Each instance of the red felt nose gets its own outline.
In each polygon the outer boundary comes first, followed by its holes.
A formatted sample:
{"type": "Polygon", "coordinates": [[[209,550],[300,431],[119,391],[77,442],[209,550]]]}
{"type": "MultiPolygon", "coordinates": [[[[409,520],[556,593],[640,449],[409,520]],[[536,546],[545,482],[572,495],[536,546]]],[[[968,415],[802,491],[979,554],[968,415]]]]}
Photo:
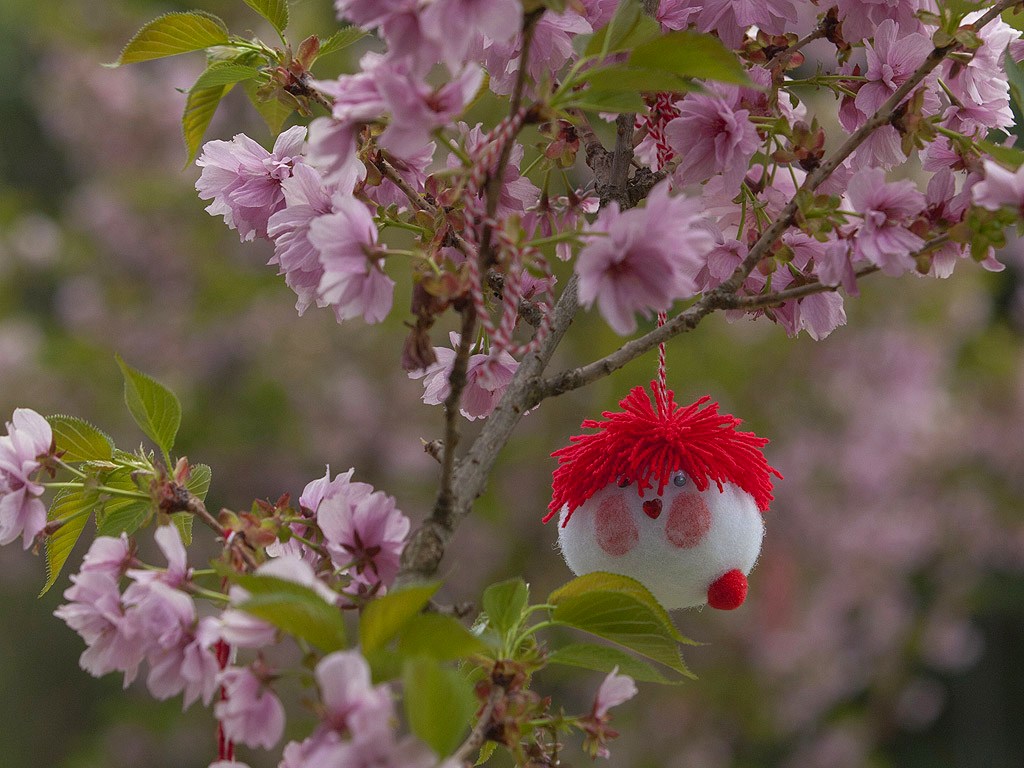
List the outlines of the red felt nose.
{"type": "Polygon", "coordinates": [[[741,571],[734,569],[729,571],[712,583],[708,590],[708,604],[715,609],[730,610],[738,608],[744,602],[748,589],[747,579],[741,571]]]}
{"type": "Polygon", "coordinates": [[[662,509],[662,501],[659,497],[643,502],[643,511],[652,519],[656,519],[660,516],[662,509]]]}

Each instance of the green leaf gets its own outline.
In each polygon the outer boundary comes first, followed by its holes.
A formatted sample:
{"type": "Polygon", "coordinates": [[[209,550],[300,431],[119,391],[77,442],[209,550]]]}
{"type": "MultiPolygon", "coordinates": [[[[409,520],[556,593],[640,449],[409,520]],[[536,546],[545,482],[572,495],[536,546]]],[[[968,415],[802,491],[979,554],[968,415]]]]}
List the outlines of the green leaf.
{"type": "MultiPolygon", "coordinates": [[[[212,478],[212,470],[208,465],[202,464],[190,465],[189,476],[184,486],[198,499],[205,500],[212,478]]],[[[190,512],[184,511],[170,515],[172,520],[179,529],[186,547],[191,544],[194,517],[190,512]]]]}
{"type": "Polygon", "coordinates": [[[678,642],[694,645],[699,644],[684,637],[677,629],[668,613],[644,585],[637,580],[624,575],[605,572],[593,572],[574,579],[553,592],[548,599],[549,603],[555,605],[568,598],[575,597],[598,591],[616,592],[628,595],[647,606],[662,625],[668,635],[678,642]]]}
{"type": "Polygon", "coordinates": [[[268,622],[292,636],[303,639],[317,646],[325,652],[339,650],[345,647],[345,629],[340,610],[329,603],[312,588],[292,581],[271,576],[232,574],[231,580],[248,591],[251,597],[237,607],[268,622]]]}
{"type": "Polygon", "coordinates": [[[244,0],[246,4],[270,22],[273,27],[280,33],[284,31],[289,22],[289,8],[286,0],[244,0]]]}
{"type": "Polygon", "coordinates": [[[399,653],[405,656],[424,656],[440,661],[454,660],[484,653],[488,650],[488,646],[452,617],[432,613],[415,615],[405,626],[401,633],[398,644],[399,653]]]}
{"type": "Polygon", "coordinates": [[[665,684],[679,684],[683,682],[683,678],[670,678],[663,674],[650,664],[618,648],[585,643],[565,645],[548,654],[547,659],[549,663],[588,669],[608,673],[617,667],[620,673],[628,675],[638,681],[665,684]]]}
{"type": "Polygon", "coordinates": [[[665,665],[685,675],[691,674],[680,657],[678,643],[687,642],[673,625],[666,612],[640,583],[623,576],[603,573],[592,573],[576,579],[552,593],[548,600],[553,606],[551,617],[553,621],[585,631],[608,640],[665,665]]]}
{"type": "Polygon", "coordinates": [[[407,661],[403,676],[404,706],[411,731],[431,747],[438,756],[450,755],[459,745],[478,704],[471,683],[457,672],[429,659],[419,658],[407,661]]]}
{"type": "Polygon", "coordinates": [[[233,61],[219,61],[212,64],[202,73],[193,85],[191,90],[208,88],[233,84],[258,77],[261,71],[256,67],[237,63],[233,61]]]}
{"type": "Polygon", "coordinates": [[[498,745],[497,742],[491,741],[486,741],[481,747],[477,761],[475,762],[475,766],[483,765],[492,757],[498,745]]]}
{"type": "Polygon", "coordinates": [[[1024,10],[1014,9],[1008,9],[1002,13],[1002,20],[1013,28],[1019,31],[1024,31],[1024,10]]]}
{"type": "Polygon", "coordinates": [[[1019,113],[1024,114],[1024,68],[1014,60],[1008,50],[1004,56],[1004,64],[1007,75],[1009,85],[1011,98],[1019,113]]]}
{"type": "Polygon", "coordinates": [[[621,0],[609,24],[594,33],[583,51],[585,56],[598,56],[630,49],[659,37],[661,30],[658,22],[643,12],[642,3],[638,0],[621,0]]]}
{"type": "Polygon", "coordinates": [[[228,30],[223,21],[211,14],[198,11],[169,13],[155,19],[142,27],[126,45],[118,59],[112,66],[117,66],[170,56],[208,48],[229,43],[228,30]]]}
{"type": "Polygon", "coordinates": [[[42,597],[55,583],[87,523],[98,498],[98,494],[93,489],[64,489],[53,499],[46,520],[51,521],[77,515],[61,527],[52,535],[46,538],[46,562],[47,578],[38,597],[42,597]]]}
{"type": "Polygon", "coordinates": [[[279,134],[285,122],[291,115],[294,109],[280,101],[275,97],[264,99],[257,92],[258,88],[255,81],[250,80],[243,83],[246,93],[254,107],[263,119],[271,134],[275,136],[279,134]]]}
{"type": "Polygon", "coordinates": [[[205,133],[223,97],[230,91],[233,86],[229,84],[224,86],[215,86],[207,88],[191,89],[187,95],[186,104],[182,117],[182,129],[188,157],[186,162],[186,166],[192,163],[197,155],[205,133]]]}
{"type": "Polygon", "coordinates": [[[426,605],[439,588],[441,583],[429,583],[391,592],[370,602],[363,611],[359,623],[359,635],[361,648],[365,653],[381,649],[405,627],[426,605]]]}
{"type": "Polygon", "coordinates": [[[126,404],[133,418],[142,430],[164,453],[166,459],[173,446],[181,419],[181,408],[177,397],[168,389],[147,375],[131,367],[118,355],[117,360],[124,378],[124,395],[126,404]]]}
{"type": "Polygon", "coordinates": [[[118,497],[114,497],[102,505],[102,514],[98,514],[98,536],[119,536],[122,532],[128,535],[132,535],[146,523],[154,512],[154,505],[149,501],[118,497]]]}
{"type": "Polygon", "coordinates": [[[743,85],[752,85],[745,70],[735,55],[724,46],[721,41],[711,35],[688,31],[670,33],[636,47],[629,56],[628,64],[633,67],[669,72],[680,76],[733,83],[743,85]]]}
{"type": "Polygon", "coordinates": [[[113,454],[113,442],[110,437],[91,424],[77,417],[65,415],[53,415],[46,418],[52,430],[57,449],[63,452],[62,460],[71,463],[90,461],[110,461],[113,454]]]}
{"type": "Polygon", "coordinates": [[[349,26],[341,29],[325,40],[321,42],[317,57],[319,58],[347,47],[365,37],[367,33],[357,27],[349,26]]]}
{"type": "Polygon", "coordinates": [[[594,88],[589,88],[583,91],[573,94],[566,104],[566,108],[575,108],[592,112],[632,113],[641,112],[645,107],[644,99],[635,91],[606,90],[594,88]]]}
{"type": "Polygon", "coordinates": [[[482,600],[483,608],[487,614],[490,625],[503,638],[516,631],[518,628],[529,599],[529,587],[523,579],[515,578],[489,586],[484,592],[482,600]]]}
{"type": "Polygon", "coordinates": [[[592,69],[585,72],[583,78],[592,88],[601,91],[675,92],[682,93],[695,90],[692,82],[676,74],[660,70],[643,69],[624,65],[613,65],[611,66],[592,69]]]}
{"type": "Polygon", "coordinates": [[[1012,147],[1007,147],[985,140],[977,140],[976,144],[978,148],[1000,163],[1016,170],[1024,163],[1024,150],[1012,147]]]}

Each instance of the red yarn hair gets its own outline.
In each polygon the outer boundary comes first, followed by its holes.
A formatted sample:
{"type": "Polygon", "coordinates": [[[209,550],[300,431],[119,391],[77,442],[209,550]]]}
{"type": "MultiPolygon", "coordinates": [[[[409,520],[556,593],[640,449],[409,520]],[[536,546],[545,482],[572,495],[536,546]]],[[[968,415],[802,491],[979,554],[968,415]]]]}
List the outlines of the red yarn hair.
{"type": "Polygon", "coordinates": [[[598,429],[596,433],[571,436],[569,445],[550,454],[560,461],[553,474],[553,498],[543,522],[548,522],[563,506],[568,505],[564,526],[574,511],[601,489],[621,479],[636,484],[638,495],[657,484],[657,493],[661,494],[673,473],[681,469],[690,476],[699,490],[704,492],[713,481],[721,491],[725,482],[732,483],[753,496],[761,513],[766,512],[773,497],[773,475],[782,480],[782,475],[768,464],[761,450],[769,441],[750,432],[735,431],[742,421],[731,415],[718,413],[718,402],[701,409],[712,398],[705,396],[687,407],[676,405],[673,392],[651,382],[654,405],[642,386],[635,387],[619,404],[623,412],[603,412],[606,421],[585,420],[581,427],[598,429]]]}

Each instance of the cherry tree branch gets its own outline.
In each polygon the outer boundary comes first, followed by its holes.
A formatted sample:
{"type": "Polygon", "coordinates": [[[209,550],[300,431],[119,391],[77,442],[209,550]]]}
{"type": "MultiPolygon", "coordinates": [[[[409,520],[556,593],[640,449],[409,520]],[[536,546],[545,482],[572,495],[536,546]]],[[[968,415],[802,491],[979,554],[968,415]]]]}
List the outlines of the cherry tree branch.
{"type": "Polygon", "coordinates": [[[491,720],[494,710],[505,695],[505,690],[501,685],[493,684],[490,694],[479,714],[476,724],[464,742],[453,754],[450,760],[459,765],[472,765],[475,753],[480,749],[486,739],[486,733],[491,724],[491,720]]]}

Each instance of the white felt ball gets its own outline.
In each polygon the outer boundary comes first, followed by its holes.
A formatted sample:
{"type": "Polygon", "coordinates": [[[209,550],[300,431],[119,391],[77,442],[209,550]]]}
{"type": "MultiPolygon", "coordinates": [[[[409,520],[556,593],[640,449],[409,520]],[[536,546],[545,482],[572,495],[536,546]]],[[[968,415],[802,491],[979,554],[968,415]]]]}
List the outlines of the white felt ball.
{"type": "Polygon", "coordinates": [[[647,489],[641,498],[634,484],[623,487],[613,484],[601,489],[576,510],[563,528],[567,507],[560,512],[559,545],[569,567],[577,576],[601,570],[631,576],[644,584],[664,607],[671,609],[707,604],[709,587],[730,571],[739,570],[745,577],[752,569],[759,554],[764,531],[762,516],[752,496],[731,483],[724,484],[721,492],[713,481],[705,491],[699,491],[685,471],[674,474],[659,497],[656,487],[647,489]]]}

